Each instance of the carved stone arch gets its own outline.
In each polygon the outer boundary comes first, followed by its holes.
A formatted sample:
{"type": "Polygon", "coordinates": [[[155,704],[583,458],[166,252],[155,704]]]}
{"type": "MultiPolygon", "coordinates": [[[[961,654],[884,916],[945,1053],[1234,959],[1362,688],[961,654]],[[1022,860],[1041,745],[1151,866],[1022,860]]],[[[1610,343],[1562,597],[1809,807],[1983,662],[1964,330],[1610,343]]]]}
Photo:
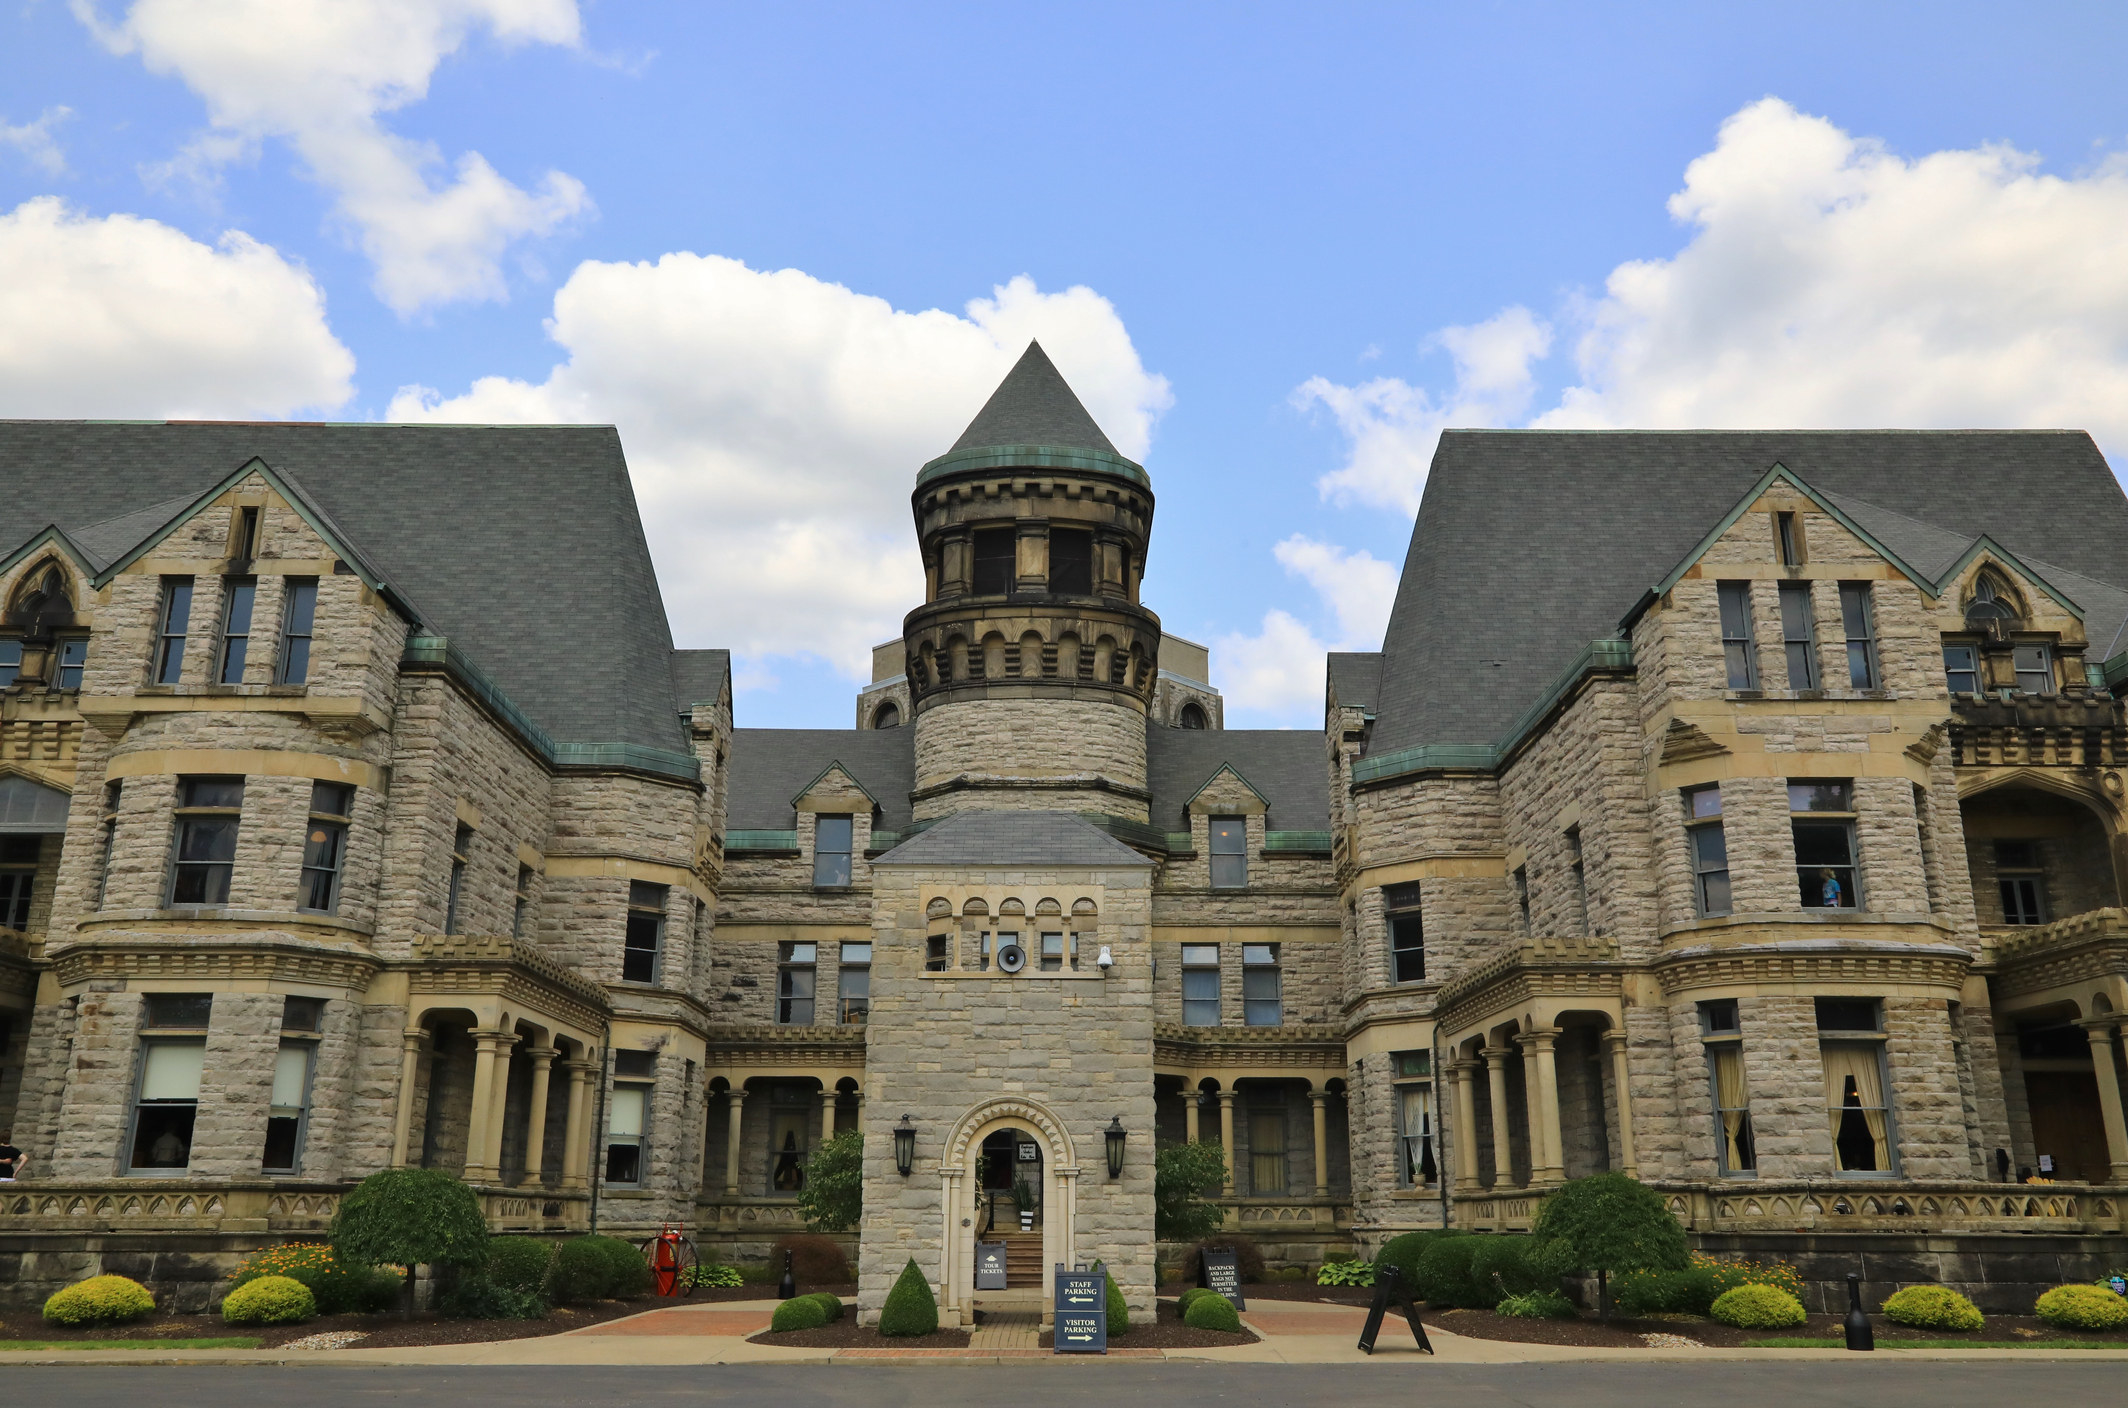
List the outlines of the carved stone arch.
{"type": "Polygon", "coordinates": [[[1022,1096],[998,1097],[979,1104],[965,1113],[956,1124],[947,1142],[945,1162],[948,1167],[968,1166],[973,1145],[991,1126],[1003,1124],[1023,1124],[1030,1127],[1046,1141],[1053,1168],[1072,1168],[1078,1163],[1070,1135],[1064,1123],[1041,1103],[1022,1096]]]}
{"type": "Polygon", "coordinates": [[[26,636],[33,638],[49,636],[54,629],[72,624],[74,616],[73,574],[60,556],[52,554],[39,559],[37,563],[19,576],[6,610],[6,621],[21,628],[26,636]]]}
{"type": "Polygon", "coordinates": [[[1961,775],[1958,780],[1958,800],[1962,803],[1990,792],[2019,787],[2048,792],[2082,804],[2095,813],[2101,824],[2110,825],[2120,816],[2120,805],[2100,786],[2079,780],[2070,769],[2015,767],[1989,770],[1969,776],[1961,775]]]}

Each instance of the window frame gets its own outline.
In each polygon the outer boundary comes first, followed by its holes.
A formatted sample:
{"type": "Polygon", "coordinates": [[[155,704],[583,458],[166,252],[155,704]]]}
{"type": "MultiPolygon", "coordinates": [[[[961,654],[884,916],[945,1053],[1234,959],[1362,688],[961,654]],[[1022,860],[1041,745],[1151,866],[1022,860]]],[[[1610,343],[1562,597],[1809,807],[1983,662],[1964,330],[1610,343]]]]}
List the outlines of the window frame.
{"type": "Polygon", "coordinates": [[[242,685],[256,609],[258,578],[247,577],[224,577],[220,618],[220,637],[215,682],[222,685],[242,685]]]}
{"type": "Polygon", "coordinates": [[[134,1071],[130,1089],[125,1140],[120,1154],[122,1177],[180,1177],[189,1173],[200,1103],[199,1088],[204,1087],[204,1053],[212,1022],[213,995],[149,993],[143,996],[134,1071]],[[190,1099],[159,1097],[151,1101],[144,1096],[153,1049],[160,1046],[195,1047],[200,1051],[202,1071],[198,1085],[190,1099]],[[177,1165],[138,1164],[144,1111],[188,1107],[192,1117],[184,1132],[185,1160],[177,1165]],[[168,1013],[173,998],[207,999],[199,1022],[158,1020],[156,1009],[160,1001],[168,1013]]]}
{"type": "Polygon", "coordinates": [[[1431,1050],[1391,1054],[1392,1123],[1398,1151],[1395,1185],[1400,1190],[1433,1189],[1439,1187],[1441,1172],[1438,1151],[1438,1114],[1431,1065],[1431,1050]],[[1411,1131],[1407,1114],[1407,1099],[1414,1094],[1420,1096],[1421,1130],[1411,1131]],[[1406,1062],[1415,1057],[1424,1071],[1406,1071],[1406,1062]],[[1424,1165],[1431,1162],[1435,1169],[1430,1177],[1424,1175],[1424,1165]]]}
{"type": "Polygon", "coordinates": [[[1095,554],[1094,535],[1091,529],[1074,527],[1051,527],[1048,534],[1048,590],[1053,595],[1091,596],[1095,589],[1095,554]],[[1083,567],[1083,577],[1077,575],[1076,570],[1060,571],[1060,560],[1066,555],[1058,553],[1059,546],[1065,543],[1084,546],[1083,558],[1070,564],[1072,570],[1083,567]]]}
{"type": "Polygon", "coordinates": [[[5,688],[14,684],[18,680],[22,660],[23,642],[19,639],[0,640],[0,688],[5,688]]]}
{"type": "Polygon", "coordinates": [[[1717,1173],[1724,1179],[1755,1180],[1758,1172],[1747,1070],[1743,1066],[1743,1038],[1738,1002],[1734,999],[1721,999],[1697,1003],[1713,1127],[1717,1173]],[[1719,1054],[1731,1053],[1739,1064],[1739,1078],[1744,1084],[1744,1100],[1741,1106],[1724,1105],[1722,1097],[1719,1054]],[[1740,1114],[1740,1130],[1736,1141],[1740,1154],[1750,1161],[1742,1166],[1733,1163],[1728,1152],[1730,1141],[1723,1116],[1732,1110],[1740,1114]]]}
{"type": "Polygon", "coordinates": [[[443,929],[445,935],[458,935],[463,919],[463,892],[465,876],[470,863],[471,849],[475,828],[461,820],[456,825],[453,839],[443,929]]]}
{"type": "Polygon", "coordinates": [[[1869,693],[1884,688],[1874,618],[1874,596],[1872,583],[1867,582],[1843,581],[1838,584],[1843,628],[1845,635],[1850,689],[1869,693]]]}
{"type": "Polygon", "coordinates": [[[852,885],[855,847],[854,832],[854,813],[816,813],[814,822],[813,889],[847,889],[852,885]],[[842,834],[840,849],[822,844],[825,834],[832,823],[842,834]],[[824,867],[840,859],[839,876],[833,868],[828,868],[824,879],[824,867]]]}
{"type": "Polygon", "coordinates": [[[82,635],[60,637],[55,640],[52,673],[52,688],[62,691],[78,691],[83,687],[90,637],[82,635]]]}
{"type": "Polygon", "coordinates": [[[1793,691],[1815,691],[1821,689],[1814,611],[1813,584],[1808,580],[1784,581],[1776,583],[1788,688],[1793,691]],[[1798,680],[1798,664],[1802,675],[1798,680]]]}
{"type": "Polygon", "coordinates": [[[1736,692],[1759,692],[1760,681],[1755,640],[1750,581],[1717,581],[1718,626],[1724,651],[1726,688],[1736,692]],[[1737,610],[1738,619],[1732,621],[1732,606],[1737,610]],[[1740,664],[1743,682],[1738,682],[1740,664]]]}
{"type": "Polygon", "coordinates": [[[2023,927],[2043,925],[2049,922],[2044,868],[2035,849],[2026,862],[2007,863],[2003,855],[2005,844],[2035,846],[2034,842],[1998,839],[1992,845],[2004,924],[2023,927]],[[2014,886],[2029,887],[2031,906],[2016,905],[2016,913],[2023,914],[2029,912],[2032,918],[2012,917],[2011,891],[2014,886]]]}
{"type": "Polygon", "coordinates": [[[975,528],[970,534],[969,551],[969,591],[972,596],[983,597],[1009,596],[1016,589],[1018,532],[1014,527],[975,528]],[[994,551],[985,556],[984,547],[996,548],[1001,541],[1007,546],[1003,554],[994,551]]]}
{"type": "Polygon", "coordinates": [[[868,1026],[871,993],[870,986],[873,957],[873,944],[870,940],[846,941],[838,942],[837,963],[837,998],[836,1017],[838,1026],[868,1026]]]}
{"type": "Polygon", "coordinates": [[[2058,692],[2059,684],[2052,645],[2046,642],[2013,643],[2011,651],[2013,674],[2018,692],[2048,698],[2058,692]],[[2022,661],[2027,652],[2037,653],[2038,665],[2028,668],[2022,661]],[[2044,681],[2040,688],[2028,689],[2025,683],[2028,677],[2036,677],[2044,681]]]}
{"type": "Polygon", "coordinates": [[[265,1147],[261,1150],[261,1176],[294,1177],[301,1176],[317,1063],[318,1038],[314,1036],[292,1036],[284,1022],[283,1033],[276,1054],[276,1067],[273,1087],[269,1097],[269,1113],[265,1147]],[[302,1051],[305,1063],[298,1104],[292,1107],[271,1103],[273,1095],[280,1094],[278,1064],[281,1057],[292,1051],[302,1051]],[[285,1166],[276,1166],[268,1162],[274,1146],[275,1122],[292,1119],[295,1127],[289,1133],[289,1160],[285,1166]],[[292,1108],[293,1114],[279,1113],[292,1108]]]}
{"type": "Polygon", "coordinates": [[[623,945],[621,981],[654,985],[659,981],[663,964],[663,941],[666,931],[671,886],[631,880],[628,894],[623,945]]]}
{"type": "Polygon", "coordinates": [[[152,663],[151,683],[163,686],[173,686],[181,683],[184,658],[196,588],[196,579],[191,576],[167,576],[162,579],[162,597],[158,608],[156,646],[152,663]]]}
{"type": "Polygon", "coordinates": [[[1281,945],[1277,943],[1243,943],[1242,948],[1243,1026],[1264,1029],[1283,1027],[1283,981],[1281,945]],[[1270,996],[1252,995],[1251,989],[1264,987],[1267,974],[1270,996]],[[1267,1007],[1270,1020],[1260,1020],[1267,1007]]]}
{"type": "Polygon", "coordinates": [[[1853,779],[1788,778],[1787,782],[1791,823],[1791,837],[1795,850],[1799,908],[1832,913],[1844,912],[1861,913],[1866,909],[1860,883],[1858,832],[1853,779]],[[1802,858],[1802,828],[1829,834],[1836,832],[1843,837],[1847,859],[1842,866],[1819,861],[1804,862],[1802,858]],[[1847,872],[1845,892],[1848,903],[1833,906],[1811,902],[1809,884],[1816,878],[1818,897],[1822,899],[1822,877],[1805,877],[1805,870],[1843,870],[1847,872]],[[1799,788],[1818,790],[1835,786],[1846,788],[1847,810],[1800,809],[1795,805],[1799,788]]]}
{"type": "Polygon", "coordinates": [[[351,821],[355,788],[351,785],[316,781],[313,786],[308,816],[296,908],[301,912],[334,915],[340,902],[346,855],[347,836],[351,821]],[[328,788],[343,794],[344,810],[336,811],[321,808],[320,801],[332,799],[328,788]],[[325,903],[321,906],[312,904],[318,877],[322,877],[327,887],[325,903]],[[330,865],[323,864],[315,859],[320,843],[330,847],[330,865]]]}
{"type": "Polygon", "coordinates": [[[601,1164],[602,1184],[606,1188],[639,1189],[645,1186],[649,1125],[651,1121],[655,1079],[623,1078],[617,1073],[613,1083],[603,1134],[604,1157],[601,1164]],[[625,1093],[640,1102],[637,1128],[633,1134],[616,1133],[614,1118],[621,1108],[621,1098],[625,1093]],[[633,1178],[614,1178],[614,1153],[622,1148],[631,1152],[634,1161],[633,1178]]]}
{"type": "Polygon", "coordinates": [[[314,577],[284,577],[281,619],[281,638],[278,645],[274,676],[274,683],[293,686],[307,685],[314,644],[316,610],[320,580],[314,577]]]}
{"type": "Polygon", "coordinates": [[[1390,977],[1394,984],[1425,982],[1426,974],[1422,893],[1417,883],[1409,883],[1407,893],[1391,893],[1406,890],[1404,886],[1384,886],[1384,919],[1389,947],[1390,977]],[[1406,958],[1413,960],[1417,971],[1407,974],[1406,958]],[[1413,937],[1413,942],[1400,942],[1407,934],[1413,937]]]}
{"type": "MultiPolygon", "coordinates": [[[[1882,1105],[1842,1107],[1838,1108],[1881,1111],[1884,1123],[1885,1167],[1874,1169],[1850,1169],[1843,1167],[1839,1149],[1840,1131],[1835,1127],[1830,1130],[1835,1178],[1863,1180],[1895,1179],[1901,1176],[1899,1129],[1893,1085],[1888,1060],[1883,1004],[1880,998],[1819,998],[1816,1026],[1822,1066],[1828,1049],[1837,1048],[1867,1053],[1874,1064],[1882,1105]],[[1825,1027],[1826,1003],[1870,1003],[1872,1027],[1825,1027]]],[[[1826,1107],[1829,1122],[1833,1106],[1826,1107]]]]}
{"type": "Polygon", "coordinates": [[[27,934],[35,892],[35,881],[42,862],[42,836],[0,836],[0,881],[6,884],[0,891],[0,930],[27,934]],[[26,843],[35,847],[28,861],[4,858],[8,850],[26,843]]]}
{"type": "Polygon", "coordinates": [[[1962,694],[1977,696],[1987,693],[1980,646],[1971,642],[1954,641],[1941,644],[1946,691],[1954,696],[1962,694]],[[1964,669],[1953,668],[1951,657],[1954,651],[1963,652],[1968,663],[1964,669]],[[1969,675],[1973,684],[1970,689],[1961,690],[1953,681],[1954,675],[1969,675]]]}
{"type": "Polygon", "coordinates": [[[1065,968],[1067,955],[1066,934],[1062,931],[1038,931],[1036,956],[1038,972],[1062,972],[1065,968]]]}
{"type": "Polygon", "coordinates": [[[234,861],[240,839],[245,777],[203,774],[179,776],[173,819],[169,873],[165,883],[165,908],[199,910],[228,908],[233,888],[234,861]],[[229,823],[226,859],[184,859],[185,853],[195,825],[204,826],[225,820],[229,823]],[[221,881],[219,898],[192,900],[178,898],[188,870],[205,872],[205,893],[213,892],[212,880],[217,872],[221,881]],[[237,799],[235,805],[217,805],[187,800],[196,786],[234,783],[237,799]]]}
{"type": "Polygon", "coordinates": [[[783,941],[779,947],[775,1024],[781,1026],[813,1026],[817,1015],[818,941],[783,941]],[[805,992],[801,995],[795,992],[796,978],[801,975],[805,978],[805,992]],[[795,1017],[799,1004],[803,1005],[803,1018],[795,1017]]]}
{"type": "Polygon", "coordinates": [[[1231,890],[1246,889],[1248,882],[1248,823],[1245,814],[1206,815],[1209,883],[1211,888],[1231,890]]]}
{"type": "Polygon", "coordinates": [[[512,939],[523,939],[531,900],[533,868],[521,861],[518,870],[513,898],[512,939]]]}
{"type": "Polygon", "coordinates": [[[944,933],[927,935],[924,972],[943,972],[951,970],[951,945],[949,935],[944,933]]]}
{"type": "Polygon", "coordinates": [[[94,908],[99,911],[104,908],[108,890],[108,883],[115,854],[115,843],[123,794],[123,778],[106,781],[103,791],[103,811],[101,817],[101,843],[94,908]]]}
{"type": "Polygon", "coordinates": [[[1219,944],[1183,944],[1179,967],[1181,979],[1182,1024],[1187,1027],[1218,1027],[1223,1025],[1222,956],[1219,944]],[[1203,979],[1209,973],[1212,997],[1202,996],[1203,979]],[[1192,976],[1197,976],[1200,995],[1192,997],[1192,976]],[[1211,1018],[1202,1021],[1208,1007],[1211,1018]]]}
{"type": "Polygon", "coordinates": [[[1720,783],[1681,789],[1688,862],[1693,880],[1693,901],[1696,918],[1728,917],[1735,911],[1731,869],[1726,849],[1726,836],[1720,783]],[[1709,864],[1703,837],[1708,835],[1718,838],[1721,849],[1719,868],[1709,864]],[[1709,886],[1710,879],[1718,876],[1723,900],[1718,908],[1713,904],[1709,886]],[[1712,811],[1701,811],[1698,798],[1712,796],[1714,805],[1712,811]]]}
{"type": "Polygon", "coordinates": [[[1248,1151],[1250,1163],[1249,1187],[1251,1197],[1289,1196],[1291,1181],[1290,1159],[1291,1145],[1290,1112],[1285,1105],[1249,1105],[1247,1112],[1248,1151]],[[1279,1146],[1274,1150],[1260,1150],[1258,1144],[1259,1122],[1276,1127],[1279,1146]],[[1271,1180],[1262,1175],[1267,1162],[1276,1159],[1275,1187],[1262,1186],[1271,1180]]]}

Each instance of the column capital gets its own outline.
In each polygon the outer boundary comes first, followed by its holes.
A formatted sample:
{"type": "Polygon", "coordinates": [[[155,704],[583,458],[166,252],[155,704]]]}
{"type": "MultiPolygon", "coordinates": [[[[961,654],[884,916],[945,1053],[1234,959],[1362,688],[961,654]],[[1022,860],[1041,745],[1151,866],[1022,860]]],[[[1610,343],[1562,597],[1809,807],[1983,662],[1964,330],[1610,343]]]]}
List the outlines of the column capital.
{"type": "Polygon", "coordinates": [[[725,1093],[732,1104],[736,1105],[743,1104],[749,1093],[742,1087],[734,1086],[727,1089],[725,1093]]]}
{"type": "Polygon", "coordinates": [[[1237,1092],[1230,1088],[1223,1088],[1215,1093],[1223,1106],[1231,1106],[1236,1098],[1237,1092]]]}
{"type": "Polygon", "coordinates": [[[1318,1107],[1326,1105],[1329,1094],[1327,1090],[1319,1088],[1311,1088],[1308,1093],[1311,1103],[1318,1107]]]}
{"type": "Polygon", "coordinates": [[[1510,1047],[1488,1044],[1480,1051],[1485,1067],[1502,1067],[1515,1054],[1510,1047]]]}
{"type": "Polygon", "coordinates": [[[1620,1031],[1614,1030],[1608,1030],[1602,1034],[1601,1041],[1606,1049],[1614,1051],[1627,1045],[1629,1041],[1628,1035],[1620,1031]]]}
{"type": "Polygon", "coordinates": [[[1514,1040],[1527,1049],[1545,1049],[1550,1047],[1562,1033],[1558,1027],[1544,1026],[1534,1027],[1517,1035],[1514,1040]]]}
{"type": "Polygon", "coordinates": [[[502,1028],[474,1028],[469,1033],[478,1043],[506,1049],[519,1043],[521,1039],[515,1032],[502,1028]]]}
{"type": "Polygon", "coordinates": [[[525,1053],[530,1060],[536,1064],[544,1065],[552,1063],[560,1054],[558,1050],[551,1046],[533,1046],[526,1048],[525,1053]]]}
{"type": "Polygon", "coordinates": [[[410,1028],[402,1032],[403,1048],[409,1052],[417,1051],[431,1039],[433,1033],[427,1028],[410,1028]]]}
{"type": "Polygon", "coordinates": [[[2095,1045],[2104,1042],[2112,1042],[2115,1029],[2120,1020],[2120,1014],[2105,1014],[2100,1016],[2078,1020],[2076,1024],[2086,1031],[2087,1039],[2095,1045]]]}
{"type": "Polygon", "coordinates": [[[1470,1079],[1485,1068],[1485,1062],[1472,1057],[1461,1057],[1446,1063],[1446,1068],[1452,1075],[1462,1079],[1470,1079]]]}

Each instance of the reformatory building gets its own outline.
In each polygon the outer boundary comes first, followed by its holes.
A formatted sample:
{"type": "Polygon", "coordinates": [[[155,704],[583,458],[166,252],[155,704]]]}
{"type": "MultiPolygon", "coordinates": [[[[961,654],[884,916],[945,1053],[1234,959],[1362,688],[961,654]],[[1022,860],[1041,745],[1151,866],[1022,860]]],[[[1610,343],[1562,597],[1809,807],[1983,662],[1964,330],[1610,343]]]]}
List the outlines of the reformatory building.
{"type": "Polygon", "coordinates": [[[2122,1256],[2128,1161],[2118,1024],[2126,1010],[2128,502],[2088,436],[2071,432],[1444,433],[1381,652],[1331,656],[1320,730],[1227,730],[1203,647],[1167,635],[1140,595],[1156,500],[1148,472],[1117,452],[1035,347],[956,443],[917,472],[911,502],[927,583],[843,731],[735,727],[726,653],[675,649],[612,428],[0,422],[0,1121],[30,1162],[0,1193],[0,1284],[25,1301],[101,1266],[203,1304],[235,1255],[323,1229],[352,1181],[395,1164],[461,1171],[500,1230],[645,1234],[670,1222],[739,1257],[794,1229],[810,1151],[843,1129],[866,1137],[860,1304],[868,1319],[909,1257],[933,1278],[948,1323],[974,1306],[977,1242],[1007,1247],[1011,1297],[1032,1296],[1047,1265],[1105,1259],[1141,1318],[1154,1294],[1153,1153],[1188,1138],[1227,1147],[1229,1225],[1291,1263],[1352,1254],[1410,1227],[1526,1228],[1547,1187],[1614,1168],[1659,1188],[1702,1247],[1796,1257],[1813,1277],[1946,1278],[1996,1304],[2122,1256]]]}

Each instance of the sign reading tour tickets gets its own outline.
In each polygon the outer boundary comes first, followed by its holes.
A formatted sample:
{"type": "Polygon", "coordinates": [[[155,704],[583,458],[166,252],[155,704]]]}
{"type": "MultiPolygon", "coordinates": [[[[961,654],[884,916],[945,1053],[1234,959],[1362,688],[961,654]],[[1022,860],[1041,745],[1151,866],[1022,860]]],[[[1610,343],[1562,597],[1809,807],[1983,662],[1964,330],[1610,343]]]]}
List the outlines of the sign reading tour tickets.
{"type": "Polygon", "coordinates": [[[1205,1248],[1200,1255],[1200,1275],[1201,1283],[1230,1301],[1238,1311],[1246,1308],[1242,1292],[1236,1252],[1231,1248],[1205,1248]]]}
{"type": "Polygon", "coordinates": [[[1106,1353],[1107,1327],[1105,1274],[1098,1270],[1066,1271],[1060,1263],[1055,1273],[1054,1314],[1054,1353],[1106,1353]]]}
{"type": "Polygon", "coordinates": [[[976,1246],[976,1272],[975,1289],[979,1291],[1007,1289],[1007,1244],[1003,1242],[978,1242],[976,1246]]]}

